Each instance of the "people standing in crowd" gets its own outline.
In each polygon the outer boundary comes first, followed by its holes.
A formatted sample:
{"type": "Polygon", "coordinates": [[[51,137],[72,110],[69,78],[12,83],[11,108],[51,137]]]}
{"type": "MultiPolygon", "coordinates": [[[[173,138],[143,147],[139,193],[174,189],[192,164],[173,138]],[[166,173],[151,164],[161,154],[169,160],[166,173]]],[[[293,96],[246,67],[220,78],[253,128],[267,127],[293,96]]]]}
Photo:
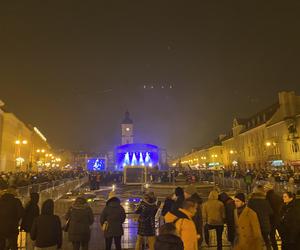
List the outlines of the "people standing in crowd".
{"type": "Polygon", "coordinates": [[[106,250],[110,250],[112,245],[113,239],[115,244],[115,249],[120,250],[121,250],[121,238],[124,232],[122,223],[123,224],[126,218],[125,210],[124,209],[121,205],[120,199],[117,197],[114,191],[111,191],[109,194],[106,204],[106,205],[102,212],[100,219],[100,223],[104,229],[104,234],[105,240],[106,250]]]}
{"type": "Polygon", "coordinates": [[[40,210],[38,205],[39,201],[39,194],[37,193],[31,193],[30,196],[30,200],[25,207],[24,214],[23,219],[22,217],[21,230],[22,230],[26,232],[26,250],[33,250],[34,248],[34,243],[31,239],[30,237],[30,233],[31,229],[34,219],[40,215],[40,210]]]}
{"type": "Polygon", "coordinates": [[[234,242],[235,230],[234,216],[235,204],[233,199],[229,197],[230,196],[226,193],[224,192],[220,194],[219,195],[219,199],[222,203],[223,202],[225,209],[225,222],[227,226],[227,238],[229,242],[230,242],[232,246],[234,242]]]}
{"type": "Polygon", "coordinates": [[[62,230],[60,218],[56,215],[54,215],[54,203],[52,199],[48,199],[43,203],[41,211],[41,215],[40,215],[34,219],[33,224],[31,230],[31,238],[35,243],[35,250],[52,250],[61,249],[62,245],[62,230]]]}
{"type": "Polygon", "coordinates": [[[252,189],[252,187],[253,177],[250,171],[248,169],[247,172],[244,178],[244,181],[246,185],[247,194],[250,194],[252,189]]]}
{"type": "Polygon", "coordinates": [[[73,205],[69,209],[65,217],[67,221],[68,225],[68,235],[69,241],[71,241],[73,246],[73,250],[87,250],[89,245],[90,237],[90,226],[94,223],[94,218],[92,210],[85,198],[81,197],[77,197],[73,205]]]}
{"type": "Polygon", "coordinates": [[[234,213],[236,229],[235,232],[234,250],[262,250],[264,245],[259,223],[258,218],[255,212],[250,208],[246,206],[245,195],[242,193],[238,193],[234,199],[236,207],[234,213]]]}
{"type": "Polygon", "coordinates": [[[16,196],[17,192],[15,187],[11,187],[4,191],[4,194],[0,198],[0,250],[9,249],[14,250],[18,249],[17,239],[19,230],[18,229],[20,220],[24,214],[24,210],[21,202],[16,196]]]}
{"type": "Polygon", "coordinates": [[[271,217],[273,213],[272,209],[268,201],[267,201],[265,193],[264,188],[262,185],[258,185],[253,189],[253,193],[252,193],[248,202],[248,207],[252,209],[257,215],[259,222],[261,231],[267,250],[271,250],[271,243],[269,237],[271,230],[271,222],[270,224],[271,217]]]}
{"type": "Polygon", "coordinates": [[[159,231],[159,236],[156,237],[155,244],[155,250],[184,250],[184,246],[182,241],[178,235],[177,233],[176,226],[175,227],[174,223],[167,223],[163,225],[162,225],[159,231]]]}
{"type": "Polygon", "coordinates": [[[285,192],[284,194],[283,192],[283,200],[284,204],[281,211],[281,216],[279,230],[282,243],[282,250],[296,250],[300,248],[299,245],[300,241],[299,237],[300,227],[300,223],[298,211],[298,207],[296,205],[295,197],[293,193],[289,192],[285,192]]]}
{"type": "Polygon", "coordinates": [[[169,223],[174,223],[176,227],[177,231],[178,234],[183,242],[184,246],[184,250],[198,250],[198,241],[199,237],[197,234],[197,232],[195,224],[192,218],[195,214],[197,210],[197,204],[194,199],[188,198],[183,202],[182,207],[177,210],[175,214],[172,214],[172,218],[170,215],[169,218],[169,223]]]}
{"type": "Polygon", "coordinates": [[[197,233],[198,241],[198,248],[199,250],[203,241],[203,227],[202,210],[202,204],[203,200],[202,199],[198,193],[194,193],[190,198],[190,199],[194,200],[197,206],[196,212],[194,216],[192,218],[195,224],[197,233]]]}
{"type": "Polygon", "coordinates": [[[155,216],[158,209],[156,202],[156,199],[153,192],[150,192],[145,194],[143,199],[134,213],[139,214],[138,223],[138,232],[135,250],[140,250],[142,246],[144,237],[148,240],[149,248],[150,250],[154,250],[155,238],[155,216]]]}
{"type": "Polygon", "coordinates": [[[202,213],[204,228],[204,232],[206,244],[209,245],[209,230],[216,230],[217,238],[217,249],[220,250],[222,249],[222,236],[224,228],[225,216],[225,209],[224,204],[220,201],[218,199],[218,192],[214,190],[212,191],[211,191],[208,197],[208,201],[206,201],[203,205],[202,209],[202,213]]]}
{"type": "Polygon", "coordinates": [[[273,184],[269,183],[267,183],[264,187],[264,188],[266,192],[266,198],[269,203],[271,207],[273,212],[270,219],[271,228],[270,233],[270,239],[273,250],[278,250],[278,247],[276,237],[276,230],[279,231],[280,219],[280,214],[283,204],[283,202],[281,198],[278,194],[276,194],[273,188],[273,184]]]}

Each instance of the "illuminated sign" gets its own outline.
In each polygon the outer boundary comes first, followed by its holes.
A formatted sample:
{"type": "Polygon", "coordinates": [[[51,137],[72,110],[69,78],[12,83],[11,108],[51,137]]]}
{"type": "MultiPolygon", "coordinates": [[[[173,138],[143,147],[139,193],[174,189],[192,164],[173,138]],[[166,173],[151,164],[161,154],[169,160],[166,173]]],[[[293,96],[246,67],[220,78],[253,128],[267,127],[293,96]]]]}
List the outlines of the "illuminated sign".
{"type": "Polygon", "coordinates": [[[46,137],[35,127],[34,126],[34,131],[45,141],[47,141],[46,137]]]}
{"type": "Polygon", "coordinates": [[[92,158],[87,160],[87,170],[91,172],[98,171],[105,171],[106,167],[106,159],[104,158],[92,158]]]}

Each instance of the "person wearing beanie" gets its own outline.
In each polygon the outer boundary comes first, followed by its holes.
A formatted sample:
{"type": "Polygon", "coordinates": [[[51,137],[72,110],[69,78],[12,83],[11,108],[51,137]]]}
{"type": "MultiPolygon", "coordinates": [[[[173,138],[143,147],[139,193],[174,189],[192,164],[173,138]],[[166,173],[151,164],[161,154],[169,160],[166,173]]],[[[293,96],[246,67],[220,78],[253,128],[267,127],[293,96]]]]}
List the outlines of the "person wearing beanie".
{"type": "Polygon", "coordinates": [[[234,201],[236,208],[234,211],[234,218],[236,227],[234,244],[233,249],[236,250],[263,250],[264,244],[258,219],[256,213],[250,208],[246,206],[246,199],[244,193],[239,193],[235,195],[234,201]]]}
{"type": "Polygon", "coordinates": [[[202,214],[204,229],[204,233],[206,244],[209,245],[209,230],[216,230],[217,238],[217,249],[220,250],[222,249],[222,236],[224,228],[225,216],[225,209],[224,204],[220,201],[218,199],[218,192],[214,190],[212,190],[209,195],[207,200],[203,205],[202,210],[202,214]]]}
{"type": "Polygon", "coordinates": [[[104,231],[106,250],[110,250],[112,246],[112,242],[114,241],[115,245],[115,249],[120,250],[121,250],[121,238],[124,233],[123,227],[122,223],[123,224],[126,218],[126,214],[124,209],[121,205],[121,202],[114,191],[111,191],[108,196],[108,197],[105,208],[103,210],[100,217],[100,223],[104,231]],[[106,224],[107,226],[105,227],[102,226],[106,224]]]}
{"type": "Polygon", "coordinates": [[[262,185],[258,185],[253,189],[253,193],[252,193],[248,202],[248,207],[255,211],[258,217],[259,222],[263,238],[264,239],[267,250],[271,250],[271,244],[269,236],[270,235],[271,227],[271,222],[270,224],[271,217],[273,213],[272,209],[269,203],[266,199],[266,194],[265,196],[264,188],[262,185]]]}

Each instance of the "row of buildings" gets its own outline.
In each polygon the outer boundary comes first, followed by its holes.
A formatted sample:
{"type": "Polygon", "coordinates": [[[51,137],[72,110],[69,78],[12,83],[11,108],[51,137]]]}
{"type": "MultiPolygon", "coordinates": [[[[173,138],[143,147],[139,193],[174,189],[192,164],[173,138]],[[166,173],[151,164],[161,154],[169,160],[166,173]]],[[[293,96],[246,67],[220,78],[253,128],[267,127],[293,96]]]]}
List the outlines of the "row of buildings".
{"type": "Polygon", "coordinates": [[[289,166],[294,169],[300,168],[300,97],[293,92],[280,92],[278,95],[278,101],[265,109],[246,119],[234,118],[231,131],[225,135],[221,135],[211,144],[195,149],[181,157],[172,161],[172,165],[175,166],[179,164],[183,165],[187,165],[193,168],[223,166],[230,169],[235,167],[252,169],[256,169],[270,167],[278,167],[289,166]]]}
{"type": "Polygon", "coordinates": [[[30,170],[35,171],[39,168],[54,167],[60,166],[62,159],[53,153],[50,146],[47,141],[46,137],[42,134],[38,128],[24,123],[15,114],[8,112],[4,106],[4,104],[0,99],[0,172],[7,172],[26,171],[30,170]]]}

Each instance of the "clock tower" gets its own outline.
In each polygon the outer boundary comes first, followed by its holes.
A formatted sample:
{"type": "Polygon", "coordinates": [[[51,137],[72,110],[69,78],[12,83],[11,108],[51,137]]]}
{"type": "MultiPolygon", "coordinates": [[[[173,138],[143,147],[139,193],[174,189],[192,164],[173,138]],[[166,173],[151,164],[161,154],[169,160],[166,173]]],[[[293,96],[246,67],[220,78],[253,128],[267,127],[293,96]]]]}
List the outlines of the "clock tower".
{"type": "Polygon", "coordinates": [[[122,145],[127,144],[133,144],[133,122],[128,111],[125,114],[125,116],[121,125],[122,133],[122,145]]]}

